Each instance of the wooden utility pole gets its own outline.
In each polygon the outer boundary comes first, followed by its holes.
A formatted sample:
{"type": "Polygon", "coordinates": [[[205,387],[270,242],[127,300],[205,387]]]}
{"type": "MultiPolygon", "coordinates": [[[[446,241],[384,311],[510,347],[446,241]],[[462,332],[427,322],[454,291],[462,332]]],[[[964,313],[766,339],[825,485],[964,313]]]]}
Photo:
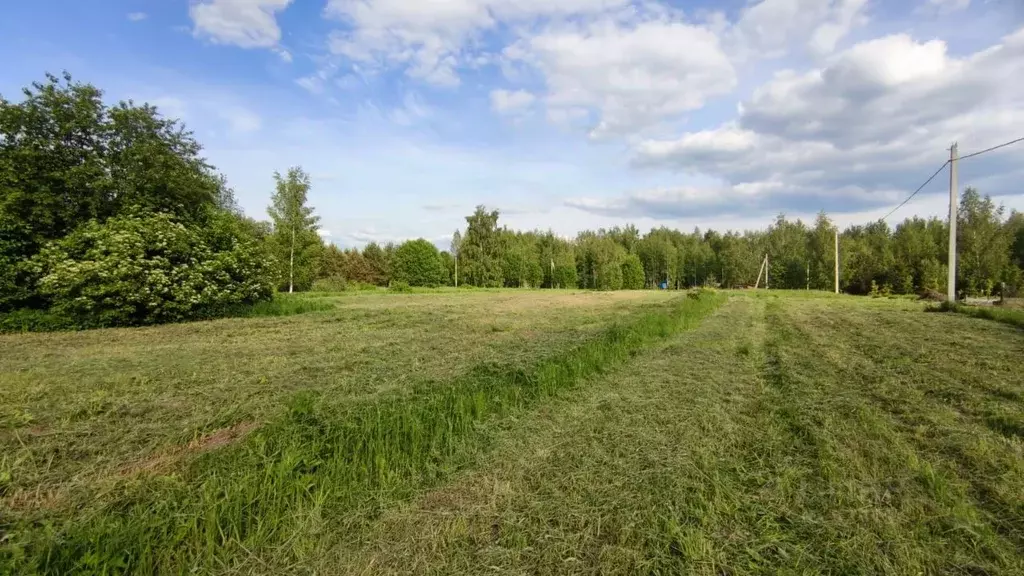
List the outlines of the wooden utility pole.
{"type": "Polygon", "coordinates": [[[760,280],[765,268],[765,262],[766,261],[762,260],[762,263],[760,267],[759,266],[759,271],[757,279],[755,283],[755,291],[759,286],[760,280]]]}
{"type": "Polygon", "coordinates": [[[838,227],[835,228],[834,235],[835,240],[834,245],[835,248],[834,253],[834,277],[835,293],[838,294],[839,292],[839,250],[838,227]]]}
{"type": "Polygon", "coordinates": [[[455,272],[455,280],[454,284],[457,289],[458,285],[458,252],[456,249],[455,254],[454,266],[455,272]]]}
{"type": "Polygon", "coordinates": [[[949,244],[947,290],[947,300],[953,303],[956,299],[956,272],[957,252],[956,247],[957,225],[958,184],[957,179],[958,144],[954,142],[950,150],[950,174],[949,197],[949,244]]]}

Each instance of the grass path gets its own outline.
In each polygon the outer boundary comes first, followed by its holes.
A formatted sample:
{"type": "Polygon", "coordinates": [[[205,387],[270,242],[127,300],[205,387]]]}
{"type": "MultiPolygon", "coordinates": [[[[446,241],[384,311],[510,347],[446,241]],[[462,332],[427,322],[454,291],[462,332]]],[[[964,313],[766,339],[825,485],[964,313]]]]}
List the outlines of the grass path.
{"type": "Polygon", "coordinates": [[[695,330],[638,356],[633,363],[510,427],[486,462],[403,508],[387,513],[371,532],[315,554],[316,562],[304,568],[321,573],[550,574],[761,574],[918,574],[1024,574],[1021,533],[1023,493],[1021,420],[1024,379],[1017,359],[1024,343],[1012,329],[963,318],[849,299],[759,298],[737,296],[695,330]]]}

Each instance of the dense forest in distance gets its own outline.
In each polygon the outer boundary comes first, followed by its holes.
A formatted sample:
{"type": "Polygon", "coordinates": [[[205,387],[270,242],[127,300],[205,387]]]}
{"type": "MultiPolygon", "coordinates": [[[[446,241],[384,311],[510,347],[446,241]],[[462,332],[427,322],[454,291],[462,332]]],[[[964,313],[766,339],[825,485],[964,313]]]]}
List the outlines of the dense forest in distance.
{"type": "MultiPolygon", "coordinates": [[[[275,291],[450,285],[488,287],[576,288],[604,290],[702,286],[742,287],[755,284],[764,255],[769,255],[771,288],[832,290],[835,227],[824,212],[811,224],[779,217],[764,230],[743,233],[659,228],[643,233],[632,225],[579,233],[575,238],[562,238],[549,231],[514,231],[500,225],[498,211],[479,206],[454,234],[450,249],[442,251],[426,240],[343,249],[324,242],[317,233],[319,218],[308,202],[311,178],[298,166],[268,178],[274,185],[267,221],[254,220],[239,209],[226,179],[201,156],[202,147],[177,120],[164,117],[155,107],[125,101],[109,107],[100,90],[63,74],[26,87],[18,102],[0,97],[0,330],[19,330],[29,326],[61,328],[151,324],[246,313],[251,307],[274,300],[275,291]]],[[[947,225],[943,220],[910,218],[891,229],[883,220],[847,228],[840,233],[840,289],[853,294],[942,292],[947,272],[947,225]]],[[[1019,292],[1024,275],[1024,214],[1006,211],[970,187],[963,192],[958,219],[958,285],[966,295],[1019,292]]]]}
{"type": "MultiPolygon", "coordinates": [[[[832,290],[834,283],[834,225],[823,212],[810,224],[780,216],[764,231],[720,232],[714,230],[685,232],[663,227],[643,233],[632,225],[579,233],[575,239],[563,239],[548,231],[515,231],[499,227],[499,213],[480,207],[466,218],[467,228],[455,232],[450,251],[439,253],[445,274],[432,283],[456,284],[455,253],[458,257],[458,283],[476,286],[574,287],[606,290],[654,287],[664,283],[675,288],[703,285],[738,287],[755,285],[764,256],[768,254],[772,288],[832,290]]],[[[845,228],[839,236],[841,290],[855,294],[867,294],[873,290],[904,294],[945,291],[948,261],[948,224],[941,219],[908,218],[891,229],[883,220],[845,228]]],[[[961,197],[958,224],[958,286],[968,295],[994,294],[1005,283],[1010,294],[1020,290],[1024,265],[1024,213],[1010,213],[969,187],[961,197]]],[[[392,279],[391,258],[402,246],[369,244],[361,251],[327,246],[319,276],[335,276],[358,282],[385,285],[392,279]]]]}

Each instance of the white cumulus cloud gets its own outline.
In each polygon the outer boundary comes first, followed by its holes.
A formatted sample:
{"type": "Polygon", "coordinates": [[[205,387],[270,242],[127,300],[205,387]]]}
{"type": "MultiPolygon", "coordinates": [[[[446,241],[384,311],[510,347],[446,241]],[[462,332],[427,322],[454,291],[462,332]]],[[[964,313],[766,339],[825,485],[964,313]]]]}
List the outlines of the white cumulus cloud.
{"type": "Polygon", "coordinates": [[[536,99],[534,95],[524,90],[516,90],[512,91],[501,89],[491,91],[490,96],[492,109],[497,112],[503,114],[518,111],[530,106],[536,99]]]}
{"type": "Polygon", "coordinates": [[[288,7],[292,0],[200,0],[191,4],[190,13],[194,25],[193,34],[199,37],[207,38],[214,42],[234,45],[245,48],[271,48],[277,46],[281,38],[281,31],[276,20],[276,14],[288,7]]]}
{"type": "MultiPolygon", "coordinates": [[[[973,150],[1017,138],[1024,121],[1024,85],[1005,81],[1024,75],[1024,28],[988,48],[958,59],[949,55],[945,44],[938,40],[918,41],[903,33],[865,42],[833,56],[824,67],[804,72],[782,71],[742,102],[737,119],[716,128],[685,133],[675,139],[648,139],[634,145],[636,166],[664,168],[719,178],[731,191],[742,185],[778,196],[780,188],[792,196],[829,198],[850,203],[878,204],[900,199],[942,161],[950,143],[959,139],[962,151],[973,150]]],[[[998,179],[1013,171],[1013,152],[987,157],[987,180],[994,194],[1013,192],[1011,181],[998,179]]]]}
{"type": "Polygon", "coordinates": [[[867,0],[763,0],[744,9],[735,24],[725,31],[734,55],[742,59],[761,57],[775,57],[783,55],[795,44],[806,42],[813,53],[824,54],[834,50],[838,42],[850,32],[852,28],[865,22],[864,10],[867,6],[867,0]]]}
{"type": "Polygon", "coordinates": [[[659,15],[651,18],[624,22],[610,18],[587,24],[567,24],[527,37],[505,50],[505,58],[528,64],[542,73],[547,86],[544,102],[551,109],[593,109],[600,116],[590,133],[595,137],[633,134],[665,118],[701,108],[709,98],[730,92],[736,84],[736,75],[731,63],[719,44],[717,36],[709,29],[675,20],[667,16],[659,15]]]}

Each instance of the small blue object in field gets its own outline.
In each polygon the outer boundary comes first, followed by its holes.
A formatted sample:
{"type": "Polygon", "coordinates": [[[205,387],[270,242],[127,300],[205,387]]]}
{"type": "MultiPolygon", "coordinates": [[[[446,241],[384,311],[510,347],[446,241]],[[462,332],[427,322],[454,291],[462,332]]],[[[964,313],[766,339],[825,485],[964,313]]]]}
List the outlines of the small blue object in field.
{"type": "Polygon", "coordinates": [[[666,290],[668,286],[667,282],[663,282],[660,284],[660,288],[664,290],[665,288],[666,290]]]}

